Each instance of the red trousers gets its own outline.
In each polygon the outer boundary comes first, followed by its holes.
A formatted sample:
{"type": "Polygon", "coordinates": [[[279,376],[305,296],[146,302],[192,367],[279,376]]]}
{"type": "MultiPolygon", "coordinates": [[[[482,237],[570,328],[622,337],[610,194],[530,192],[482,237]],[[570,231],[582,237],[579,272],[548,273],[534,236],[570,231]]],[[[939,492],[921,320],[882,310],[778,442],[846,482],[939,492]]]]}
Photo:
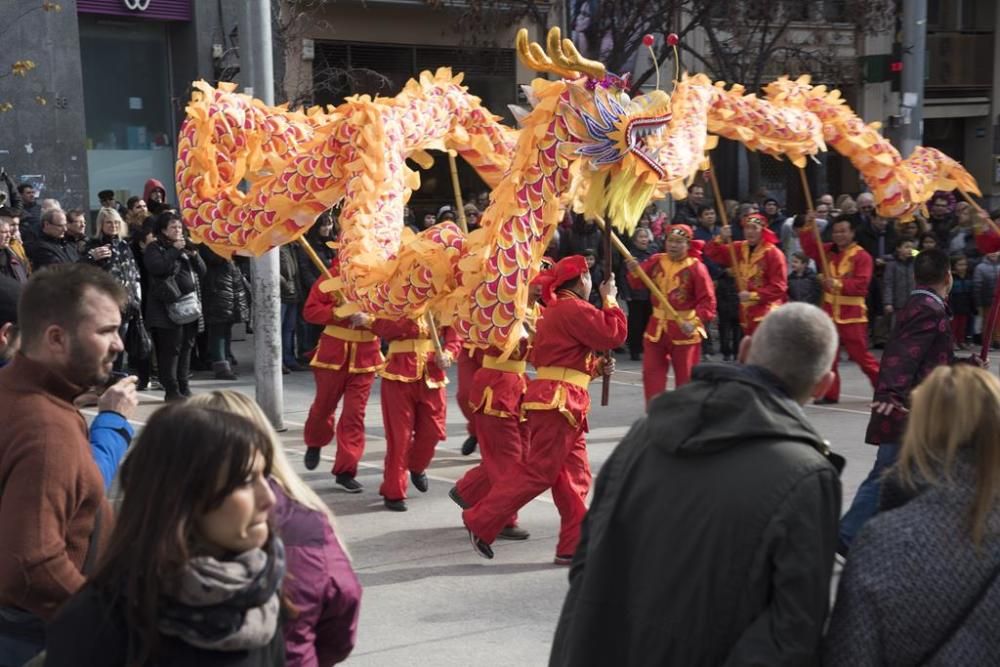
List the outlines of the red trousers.
{"type": "MultiPolygon", "coordinates": [[[[517,466],[522,460],[528,438],[526,422],[520,422],[519,417],[503,418],[475,412],[475,434],[478,440],[482,460],[480,464],[466,472],[456,484],[460,497],[470,507],[480,502],[488,493],[491,488],[505,478],[516,474],[517,466]]],[[[505,525],[510,526],[516,525],[516,513],[509,517],[505,525]]]]}
{"type": "Polygon", "coordinates": [[[436,444],[446,438],[446,399],[445,388],[430,388],[422,381],[406,383],[383,378],[381,388],[381,402],[387,446],[384,464],[384,477],[379,493],[387,500],[405,499],[408,485],[408,471],[423,472],[429,465],[434,455],[436,444]]]}
{"type": "Polygon", "coordinates": [[[467,430],[470,435],[476,436],[474,424],[475,416],[469,402],[474,375],[480,366],[474,357],[470,357],[467,350],[463,349],[458,355],[457,364],[457,380],[456,401],[467,422],[467,430]]]}
{"type": "Polygon", "coordinates": [[[697,343],[693,344],[674,345],[665,331],[656,343],[644,338],[642,363],[644,393],[647,404],[653,397],[666,390],[668,372],[672,363],[674,368],[675,380],[675,387],[680,387],[689,382],[692,369],[700,361],[701,345],[697,343]]]}
{"type": "MultiPolygon", "coordinates": [[[[836,324],[840,344],[847,352],[849,358],[860,366],[861,370],[869,379],[874,390],[877,384],[879,364],[868,349],[867,328],[867,323],[854,323],[850,324],[836,324]]],[[[832,369],[834,373],[834,380],[824,398],[835,401],[839,400],[841,383],[838,369],[839,355],[839,349],[834,358],[832,369]]]]}
{"type": "Polygon", "coordinates": [[[316,386],[316,395],[308,414],[304,430],[304,440],[307,447],[320,448],[328,444],[336,432],[336,456],[332,472],[336,475],[344,474],[356,477],[359,461],[365,450],[365,413],[375,373],[350,374],[345,370],[334,370],[313,368],[316,386]],[[342,398],[344,403],[339,422],[335,418],[335,412],[342,398]]]}
{"type": "Polygon", "coordinates": [[[476,536],[491,544],[513,514],[549,487],[561,519],[561,528],[555,555],[573,555],[579,541],[581,524],[586,513],[585,499],[591,485],[591,476],[582,424],[574,427],[556,410],[528,411],[527,420],[530,442],[524,458],[511,473],[502,478],[479,503],[462,513],[465,524],[476,536]]]}

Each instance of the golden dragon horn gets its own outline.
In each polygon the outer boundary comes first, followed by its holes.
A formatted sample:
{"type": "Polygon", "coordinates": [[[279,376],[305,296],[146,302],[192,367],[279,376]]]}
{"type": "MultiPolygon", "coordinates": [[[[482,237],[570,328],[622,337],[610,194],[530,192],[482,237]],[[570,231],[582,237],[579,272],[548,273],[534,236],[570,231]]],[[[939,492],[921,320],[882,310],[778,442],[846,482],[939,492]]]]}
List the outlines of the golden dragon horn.
{"type": "Polygon", "coordinates": [[[558,66],[582,73],[593,79],[602,80],[606,74],[606,68],[602,63],[584,58],[569,39],[561,39],[561,29],[553,26],[548,33],[547,44],[549,56],[558,66]]]}
{"type": "Polygon", "coordinates": [[[521,62],[527,67],[541,73],[553,73],[563,78],[574,79],[579,78],[579,74],[571,69],[562,68],[551,60],[537,42],[529,42],[527,29],[522,28],[518,32],[516,38],[516,49],[521,62]]]}

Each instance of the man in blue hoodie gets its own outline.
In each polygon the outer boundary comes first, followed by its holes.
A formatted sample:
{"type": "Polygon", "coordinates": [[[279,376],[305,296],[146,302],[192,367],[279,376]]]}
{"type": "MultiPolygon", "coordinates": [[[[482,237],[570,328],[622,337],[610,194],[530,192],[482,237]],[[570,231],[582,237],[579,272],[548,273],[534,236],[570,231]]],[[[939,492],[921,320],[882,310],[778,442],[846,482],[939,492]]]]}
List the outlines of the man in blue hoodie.
{"type": "Polygon", "coordinates": [[[841,499],[839,471],[844,459],[831,453],[822,436],[809,423],[800,405],[823,393],[833,380],[830,368],[839,343],[832,321],[813,305],[791,302],[772,311],[740,346],[739,364],[703,364],[695,368],[691,383],[653,398],[646,417],[638,421],[602,468],[570,572],[570,588],[555,635],[550,665],[740,665],[797,666],[815,663],[827,610],[841,499]]]}

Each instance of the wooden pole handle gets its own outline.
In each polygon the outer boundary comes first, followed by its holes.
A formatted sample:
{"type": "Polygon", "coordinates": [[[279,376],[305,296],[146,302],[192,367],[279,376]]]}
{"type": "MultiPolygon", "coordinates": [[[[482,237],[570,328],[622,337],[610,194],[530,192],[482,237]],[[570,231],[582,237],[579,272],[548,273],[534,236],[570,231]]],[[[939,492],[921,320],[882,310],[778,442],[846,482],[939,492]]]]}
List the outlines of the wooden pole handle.
{"type": "Polygon", "coordinates": [[[456,204],[456,216],[460,227],[466,235],[469,231],[459,184],[456,159],[456,154],[454,150],[448,150],[448,155],[451,178],[456,204]]]}
{"type": "MultiPolygon", "coordinates": [[[[813,228],[819,256],[821,261],[821,266],[825,279],[830,277],[828,260],[826,254],[818,226],[814,220],[813,228]]],[[[799,166],[798,170],[807,204],[807,210],[812,213],[815,210],[810,188],[807,181],[805,169],[799,166]]]]}
{"type": "Polygon", "coordinates": [[[435,347],[435,351],[439,354],[443,352],[442,345],[438,333],[436,324],[433,316],[431,312],[427,311],[425,315],[426,322],[429,329],[431,338],[435,347]]]}
{"type": "MultiPolygon", "coordinates": [[[[721,218],[723,226],[729,226],[728,216],[721,195],[721,190],[719,186],[716,173],[709,157],[709,178],[713,192],[713,197],[717,205],[720,219],[721,218]]],[[[731,238],[728,247],[733,274],[737,284],[738,291],[745,291],[745,282],[737,260],[734,244],[731,238]]]]}

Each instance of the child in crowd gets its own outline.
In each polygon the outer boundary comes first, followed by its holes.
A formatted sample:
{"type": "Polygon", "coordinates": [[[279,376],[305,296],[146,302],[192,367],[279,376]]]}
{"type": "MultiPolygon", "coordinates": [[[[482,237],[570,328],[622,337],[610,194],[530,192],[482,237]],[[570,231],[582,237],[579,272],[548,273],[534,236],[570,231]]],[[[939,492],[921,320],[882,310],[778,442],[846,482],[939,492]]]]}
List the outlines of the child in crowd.
{"type": "Polygon", "coordinates": [[[822,287],[815,270],[810,267],[808,258],[801,250],[792,253],[790,266],[791,270],[788,279],[788,293],[790,301],[797,301],[809,303],[819,306],[822,298],[822,287]]]}
{"type": "Polygon", "coordinates": [[[738,288],[731,269],[723,269],[715,283],[717,306],[717,319],[720,342],[720,351],[723,356],[723,361],[734,361],[739,348],[743,333],[740,325],[738,288]]]}
{"type": "Polygon", "coordinates": [[[969,333],[969,324],[975,313],[973,280],[969,271],[968,260],[965,256],[958,255],[951,258],[953,282],[948,301],[952,312],[952,326],[955,341],[958,349],[963,350],[967,349],[966,341],[969,333]]]}
{"type": "Polygon", "coordinates": [[[921,235],[919,239],[919,250],[922,251],[938,247],[938,242],[937,237],[932,233],[928,232],[921,235]]]}

